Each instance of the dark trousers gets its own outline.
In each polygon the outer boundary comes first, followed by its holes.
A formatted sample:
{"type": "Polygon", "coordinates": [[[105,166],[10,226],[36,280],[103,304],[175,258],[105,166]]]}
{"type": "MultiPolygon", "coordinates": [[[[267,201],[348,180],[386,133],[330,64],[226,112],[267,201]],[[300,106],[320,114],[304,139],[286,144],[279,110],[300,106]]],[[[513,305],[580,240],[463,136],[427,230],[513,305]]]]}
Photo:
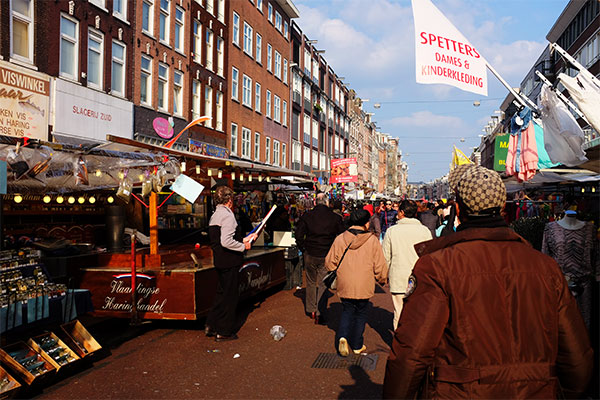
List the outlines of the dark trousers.
{"type": "Polygon", "coordinates": [[[322,281],[327,271],[324,265],[325,261],[325,257],[314,257],[304,252],[304,267],[306,271],[306,286],[305,311],[309,313],[315,312],[319,315],[323,314],[327,308],[327,296],[324,296],[326,288],[322,281]]]}
{"type": "Polygon", "coordinates": [[[236,323],[236,308],[238,303],[239,295],[238,273],[239,267],[232,267],[230,268],[216,268],[218,278],[217,289],[213,305],[206,321],[206,325],[210,327],[220,335],[228,336],[235,333],[236,323]]]}
{"type": "Polygon", "coordinates": [[[369,299],[348,299],[342,298],[341,300],[343,308],[337,333],[337,340],[342,337],[347,339],[351,348],[354,350],[358,350],[362,348],[364,341],[363,336],[367,319],[367,314],[369,303],[369,299]]]}

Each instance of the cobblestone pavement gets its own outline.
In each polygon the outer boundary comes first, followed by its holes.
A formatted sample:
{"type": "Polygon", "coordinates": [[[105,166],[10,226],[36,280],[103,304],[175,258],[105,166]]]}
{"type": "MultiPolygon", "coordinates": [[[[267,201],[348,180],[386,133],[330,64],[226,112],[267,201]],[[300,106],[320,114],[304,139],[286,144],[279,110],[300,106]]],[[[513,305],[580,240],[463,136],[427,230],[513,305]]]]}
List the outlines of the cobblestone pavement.
{"type": "Polygon", "coordinates": [[[365,332],[365,342],[368,354],[378,354],[376,370],[371,371],[355,366],[338,369],[318,369],[310,367],[320,353],[335,353],[334,337],[341,312],[341,304],[336,295],[329,298],[328,326],[315,325],[305,314],[303,306],[304,290],[274,291],[265,296],[243,304],[240,309],[244,322],[236,341],[218,343],[204,336],[203,321],[157,321],[133,328],[124,320],[90,321],[90,329],[107,350],[87,367],[81,366],[67,376],[59,376],[56,381],[35,394],[40,399],[154,398],[269,399],[276,398],[339,399],[358,399],[381,398],[384,371],[392,335],[393,306],[387,289],[377,287],[365,332]],[[274,341],[268,331],[276,323],[287,329],[287,335],[279,342],[274,341]]]}

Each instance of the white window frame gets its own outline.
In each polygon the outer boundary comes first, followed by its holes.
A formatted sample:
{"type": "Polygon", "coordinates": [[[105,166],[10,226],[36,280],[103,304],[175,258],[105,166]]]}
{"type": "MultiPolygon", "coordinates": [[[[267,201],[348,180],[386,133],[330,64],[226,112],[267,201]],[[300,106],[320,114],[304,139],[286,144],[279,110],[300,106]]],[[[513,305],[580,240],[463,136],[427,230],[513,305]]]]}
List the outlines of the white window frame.
{"type": "Polygon", "coordinates": [[[267,18],[272,25],[273,23],[273,7],[271,3],[268,3],[268,11],[267,18]]]}
{"type": "Polygon", "coordinates": [[[312,165],[313,169],[318,169],[319,167],[319,161],[318,154],[316,150],[313,150],[311,151],[312,155],[312,165]]]}
{"type": "Polygon", "coordinates": [[[218,0],[217,9],[217,18],[221,23],[225,23],[225,15],[224,17],[225,9],[225,0],[218,0]]]}
{"type": "Polygon", "coordinates": [[[271,118],[271,92],[272,91],[268,90],[266,92],[266,108],[265,115],[269,118],[271,118]]]}
{"type": "Polygon", "coordinates": [[[206,11],[210,13],[210,14],[214,16],[214,0],[206,0],[206,4],[205,7],[206,11]]]}
{"type": "Polygon", "coordinates": [[[173,83],[174,81],[173,88],[173,114],[180,116],[184,115],[183,114],[183,97],[184,77],[184,73],[178,70],[174,70],[173,83]]]}
{"type": "Polygon", "coordinates": [[[161,107],[159,100],[158,102],[159,97],[157,97],[157,106],[160,111],[168,112],[169,103],[168,88],[169,81],[168,79],[170,67],[166,64],[159,62],[158,75],[158,80],[159,84],[157,88],[157,93],[160,94],[160,85],[162,81],[163,87],[163,104],[161,107]],[[164,77],[160,75],[161,67],[166,69],[166,73],[164,77]]]}
{"type": "Polygon", "coordinates": [[[224,76],[224,39],[220,37],[217,37],[217,47],[216,45],[217,51],[217,74],[222,77],[224,76]]]}
{"type": "Polygon", "coordinates": [[[245,74],[243,74],[242,91],[243,96],[242,97],[242,104],[248,107],[252,108],[252,78],[251,78],[245,74]]]}
{"type": "Polygon", "coordinates": [[[192,120],[195,120],[201,116],[201,104],[200,106],[201,100],[202,86],[199,80],[194,79],[192,83],[192,120]]]}
{"type": "Polygon", "coordinates": [[[184,52],[184,47],[185,39],[184,41],[185,31],[185,10],[178,6],[176,6],[175,15],[175,30],[174,47],[176,51],[184,52]],[[178,12],[181,12],[182,18],[178,20],[177,16],[178,12]],[[179,31],[179,40],[177,40],[178,33],[179,31]]]}
{"type": "Polygon", "coordinates": [[[274,121],[280,123],[281,119],[280,120],[281,114],[281,100],[279,96],[275,95],[274,94],[273,101],[273,117],[274,121]]]}
{"type": "Polygon", "coordinates": [[[284,58],[283,63],[283,81],[287,86],[288,82],[288,60],[284,58]]]}
{"type": "Polygon", "coordinates": [[[239,28],[240,19],[239,15],[235,12],[233,12],[232,35],[232,43],[239,47],[239,40],[240,26],[239,28]]]}
{"type": "Polygon", "coordinates": [[[280,53],[276,50],[275,49],[274,66],[274,74],[277,78],[281,80],[282,75],[281,74],[281,66],[282,68],[281,62],[282,58],[280,53]]]}
{"type": "Polygon", "coordinates": [[[287,21],[284,21],[284,30],[283,34],[286,39],[289,39],[289,25],[287,21]]]}
{"type": "Polygon", "coordinates": [[[281,14],[277,11],[275,11],[275,28],[281,33],[283,33],[282,24],[282,18],[281,14]]]}
{"type": "Polygon", "coordinates": [[[120,1],[122,6],[122,10],[115,10],[115,5],[117,1],[117,0],[113,0],[113,15],[122,20],[127,21],[127,1],[129,0],[119,0],[120,1]]]}
{"type": "Polygon", "coordinates": [[[90,27],[88,28],[87,65],[87,86],[102,90],[103,86],[104,66],[104,34],[90,27]],[[90,52],[95,52],[98,56],[100,61],[98,75],[98,83],[94,83],[90,81],[90,52]],[[91,40],[99,44],[99,50],[92,50],[89,44],[91,40]]]}
{"type": "Polygon", "coordinates": [[[143,80],[142,75],[145,74],[146,76],[146,94],[147,100],[142,102],[141,93],[141,82],[140,85],[140,103],[145,105],[152,106],[152,84],[153,76],[152,72],[153,66],[153,62],[152,58],[142,54],[141,58],[149,60],[149,69],[143,67],[143,62],[140,63],[140,82],[143,80]]]}
{"type": "Polygon", "coordinates": [[[210,117],[210,119],[204,122],[204,126],[211,128],[213,128],[213,118],[212,120],[213,112],[213,89],[209,85],[205,85],[204,94],[204,115],[210,117]]]}
{"type": "Polygon", "coordinates": [[[260,113],[261,111],[261,84],[258,82],[256,82],[255,85],[255,111],[260,113]]]}
{"type": "Polygon", "coordinates": [[[260,134],[259,132],[255,132],[254,139],[254,160],[256,161],[260,161],[260,134]]]}
{"type": "Polygon", "coordinates": [[[245,53],[251,57],[253,57],[253,37],[254,33],[252,26],[245,21],[244,22],[244,46],[243,50],[245,53]]]}
{"type": "Polygon", "coordinates": [[[251,139],[252,133],[250,129],[243,127],[242,128],[242,152],[241,156],[242,158],[251,159],[251,139]]]}
{"type": "Polygon", "coordinates": [[[72,80],[78,80],[79,72],[79,21],[66,15],[61,13],[61,22],[63,18],[75,24],[75,33],[76,37],[72,37],[66,34],[62,34],[62,30],[59,26],[60,36],[59,66],[59,74],[61,77],[65,77],[72,80]],[[72,43],[74,46],[74,53],[75,57],[71,60],[74,73],[74,76],[62,71],[63,60],[62,47],[62,42],[65,41],[72,43]]]}
{"type": "Polygon", "coordinates": [[[256,36],[256,47],[255,60],[260,64],[262,64],[262,37],[257,31],[256,36]]]}
{"type": "Polygon", "coordinates": [[[283,143],[281,144],[282,148],[281,153],[282,161],[281,165],[283,168],[287,168],[287,147],[286,143],[283,143]]]}
{"type": "Polygon", "coordinates": [[[231,154],[233,155],[237,155],[238,153],[238,125],[234,123],[231,123],[231,154]]]}
{"type": "Polygon", "coordinates": [[[267,136],[265,138],[265,162],[266,164],[270,164],[271,162],[271,138],[267,136]]]}
{"type": "Polygon", "coordinates": [[[111,52],[111,94],[116,94],[120,96],[125,97],[126,85],[126,78],[125,80],[127,66],[126,62],[127,58],[127,46],[122,42],[113,39],[112,43],[111,52]],[[121,78],[122,82],[121,88],[114,88],[113,85],[112,79],[114,76],[114,67],[113,69],[115,63],[122,65],[122,74],[121,78]],[[123,47],[123,59],[121,60],[115,57],[114,52],[112,49],[115,45],[123,47]]]}
{"type": "Polygon", "coordinates": [[[205,30],[206,48],[206,62],[205,66],[207,70],[213,71],[214,59],[214,51],[213,47],[214,39],[214,34],[211,29],[206,28],[205,30]]]}
{"type": "Polygon", "coordinates": [[[268,43],[267,46],[267,70],[270,72],[272,72],[272,48],[271,44],[268,43]]]}
{"type": "Polygon", "coordinates": [[[216,124],[215,129],[222,132],[223,130],[223,93],[219,91],[216,91],[216,124]]]}
{"type": "Polygon", "coordinates": [[[280,165],[280,143],[279,141],[274,139],[273,144],[273,165],[278,166],[280,165]]]}
{"type": "Polygon", "coordinates": [[[303,162],[304,166],[306,166],[310,167],[310,158],[311,152],[309,147],[305,145],[303,147],[303,162]]]}
{"type": "Polygon", "coordinates": [[[201,59],[203,43],[204,44],[202,32],[202,23],[198,20],[194,19],[193,24],[192,38],[193,50],[193,61],[199,64],[202,64],[202,57],[201,59]]]}
{"type": "Polygon", "coordinates": [[[105,10],[106,10],[106,0],[90,0],[90,3],[95,5],[105,10]]]}
{"type": "Polygon", "coordinates": [[[239,102],[239,71],[236,67],[232,67],[232,74],[231,78],[232,86],[232,94],[231,98],[239,102]]]}
{"type": "Polygon", "coordinates": [[[295,163],[300,163],[301,161],[302,148],[301,144],[297,141],[294,140],[292,143],[292,162],[295,163]]]}
{"type": "Polygon", "coordinates": [[[282,111],[282,124],[283,126],[287,126],[287,101],[283,100],[282,111]]]}
{"type": "Polygon", "coordinates": [[[29,7],[29,11],[30,15],[24,15],[14,10],[13,5],[14,0],[10,0],[10,30],[9,34],[10,38],[10,57],[16,60],[28,63],[33,65],[34,40],[35,4],[34,0],[30,0],[29,7]],[[14,42],[15,38],[14,31],[14,21],[15,19],[22,23],[27,24],[27,49],[28,55],[25,57],[14,52],[14,42]]]}
{"type": "Polygon", "coordinates": [[[262,13],[263,13],[262,7],[263,5],[263,0],[256,0],[256,5],[258,10],[262,13]]]}
{"type": "Polygon", "coordinates": [[[154,17],[154,0],[143,0],[142,9],[142,32],[146,33],[152,36],[153,32],[154,24],[153,25],[154,20],[153,15],[154,17]],[[148,29],[144,29],[143,24],[144,24],[143,13],[143,8],[144,4],[148,5],[148,29]]]}
{"type": "Polygon", "coordinates": [[[159,19],[159,30],[158,34],[160,42],[164,43],[169,44],[170,35],[170,12],[169,7],[170,9],[171,0],[156,0],[160,2],[159,5],[160,12],[159,19]],[[163,14],[165,17],[165,24],[164,28],[165,36],[164,38],[161,37],[160,26],[161,28],[160,18],[163,14]],[[163,1],[166,1],[168,3],[167,8],[163,8],[163,1]]]}

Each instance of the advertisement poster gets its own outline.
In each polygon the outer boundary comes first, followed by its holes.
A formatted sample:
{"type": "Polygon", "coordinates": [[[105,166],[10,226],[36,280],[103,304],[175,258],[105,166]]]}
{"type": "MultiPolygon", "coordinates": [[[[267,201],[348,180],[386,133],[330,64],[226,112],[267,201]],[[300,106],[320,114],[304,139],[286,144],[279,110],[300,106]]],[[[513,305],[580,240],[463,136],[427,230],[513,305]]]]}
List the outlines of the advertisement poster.
{"type": "Polygon", "coordinates": [[[496,136],[495,140],[494,161],[494,170],[497,171],[502,172],[506,170],[506,160],[508,153],[510,134],[496,136]]]}
{"type": "Polygon", "coordinates": [[[189,139],[189,151],[198,154],[210,156],[227,159],[229,158],[229,151],[225,148],[192,139],[189,139]]]}
{"type": "Polygon", "coordinates": [[[331,172],[330,179],[329,183],[335,183],[358,182],[358,177],[357,158],[345,158],[343,159],[331,159],[331,172]]]}
{"type": "Polygon", "coordinates": [[[47,140],[48,126],[49,92],[49,76],[16,66],[8,62],[0,61],[0,135],[16,137],[25,137],[36,139],[47,140]]]}

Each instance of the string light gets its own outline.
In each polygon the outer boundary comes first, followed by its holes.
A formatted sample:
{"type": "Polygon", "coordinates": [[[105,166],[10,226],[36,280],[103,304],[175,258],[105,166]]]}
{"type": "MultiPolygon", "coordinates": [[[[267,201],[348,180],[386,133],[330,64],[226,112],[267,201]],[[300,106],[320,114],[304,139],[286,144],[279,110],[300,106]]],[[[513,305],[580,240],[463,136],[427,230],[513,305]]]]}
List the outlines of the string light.
{"type": "MultiPolygon", "coordinates": [[[[198,175],[202,172],[201,171],[200,165],[196,165],[195,170],[197,175],[198,175]]],[[[208,176],[211,176],[212,175],[210,169],[208,169],[208,176]]]]}
{"type": "Polygon", "coordinates": [[[219,168],[217,176],[220,180],[222,177],[222,172],[219,168]]]}
{"type": "Polygon", "coordinates": [[[268,176],[267,175],[266,180],[267,182],[271,182],[271,178],[268,176]]]}
{"type": "Polygon", "coordinates": [[[591,190],[594,194],[596,192],[596,188],[594,187],[593,186],[591,190]]]}
{"type": "Polygon", "coordinates": [[[253,175],[249,175],[248,177],[248,181],[251,182],[252,182],[253,177],[251,176],[253,175]]]}
{"type": "Polygon", "coordinates": [[[62,204],[64,202],[64,198],[63,197],[59,195],[56,199],[56,201],[58,204],[62,204]]]}
{"type": "Polygon", "coordinates": [[[119,179],[123,180],[125,176],[123,172],[121,172],[123,171],[119,172],[119,179]]]}
{"type": "Polygon", "coordinates": [[[231,179],[234,180],[235,180],[236,175],[235,172],[232,172],[231,175],[231,179]]]}
{"type": "Polygon", "coordinates": [[[181,164],[181,169],[180,167],[181,172],[185,172],[186,170],[186,163],[184,160],[181,164]]]}
{"type": "Polygon", "coordinates": [[[81,195],[78,199],[78,203],[81,204],[83,204],[85,202],[85,198],[82,196],[81,195]]]}
{"type": "Polygon", "coordinates": [[[93,196],[91,196],[88,200],[90,204],[94,204],[96,202],[96,198],[93,196]]]}
{"type": "Polygon", "coordinates": [[[258,177],[258,181],[261,182],[262,182],[263,178],[262,175],[259,175],[258,177]]]}
{"type": "Polygon", "coordinates": [[[95,174],[97,178],[98,177],[101,177],[102,175],[102,171],[100,170],[96,170],[95,174]]]}
{"type": "Polygon", "coordinates": [[[70,196],[67,201],[68,201],[69,204],[74,204],[76,199],[72,196],[70,196]]]}
{"type": "Polygon", "coordinates": [[[43,198],[43,202],[47,204],[51,202],[51,197],[49,195],[45,195],[43,198]]]}
{"type": "Polygon", "coordinates": [[[23,201],[23,197],[19,194],[16,194],[13,199],[16,204],[17,202],[17,204],[22,202],[23,201]]]}
{"type": "Polygon", "coordinates": [[[107,199],[107,201],[110,205],[111,204],[114,202],[114,198],[113,196],[109,196],[107,199]]]}

